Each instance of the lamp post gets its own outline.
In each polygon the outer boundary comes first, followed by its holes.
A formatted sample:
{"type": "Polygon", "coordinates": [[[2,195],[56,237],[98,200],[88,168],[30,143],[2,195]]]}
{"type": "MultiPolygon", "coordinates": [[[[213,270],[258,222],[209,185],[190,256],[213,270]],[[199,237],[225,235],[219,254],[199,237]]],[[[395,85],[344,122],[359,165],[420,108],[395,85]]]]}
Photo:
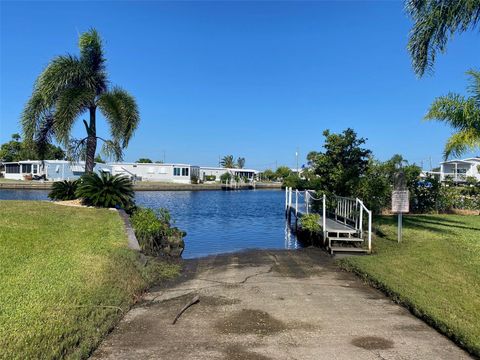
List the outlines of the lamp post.
{"type": "Polygon", "coordinates": [[[297,149],[295,153],[296,159],[296,166],[297,174],[299,177],[299,172],[298,157],[298,146],[297,149]]]}

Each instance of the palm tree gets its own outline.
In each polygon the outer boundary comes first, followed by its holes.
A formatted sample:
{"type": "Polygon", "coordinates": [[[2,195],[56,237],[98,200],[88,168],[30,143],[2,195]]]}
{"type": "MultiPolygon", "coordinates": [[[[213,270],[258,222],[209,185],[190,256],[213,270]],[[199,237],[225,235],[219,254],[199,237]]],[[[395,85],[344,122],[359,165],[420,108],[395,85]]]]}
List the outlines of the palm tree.
{"type": "Polygon", "coordinates": [[[237,166],[239,169],[243,169],[245,165],[245,158],[241,157],[240,156],[237,160],[237,166]]]}
{"type": "Polygon", "coordinates": [[[408,45],[408,49],[411,55],[414,69],[417,75],[423,76],[426,70],[431,70],[435,61],[437,50],[444,54],[447,42],[456,32],[460,33],[476,26],[480,19],[480,0],[406,0],[406,10],[414,22],[408,45]]]}
{"type": "Polygon", "coordinates": [[[235,164],[233,155],[227,155],[222,158],[220,162],[220,165],[225,168],[235,168],[235,164]]]}
{"type": "Polygon", "coordinates": [[[118,87],[109,88],[101,39],[98,33],[94,28],[80,35],[79,42],[80,56],[68,55],[55,57],[37,79],[31,96],[24,109],[21,120],[26,139],[33,139],[38,143],[46,142],[52,137],[62,144],[69,147],[69,154],[76,159],[85,158],[85,172],[92,172],[98,139],[104,142],[102,150],[105,155],[121,160],[123,153],[139,122],[139,113],[135,99],[126,91],[118,87]],[[98,136],[96,132],[96,112],[98,108],[110,126],[111,140],[106,140],[98,136]],[[89,114],[89,121],[83,120],[87,136],[82,139],[71,139],[71,129],[78,118],[84,114],[89,114]]]}
{"type": "Polygon", "coordinates": [[[445,146],[444,154],[445,160],[452,154],[456,156],[460,155],[468,150],[473,150],[480,147],[480,72],[471,70],[466,73],[471,77],[471,84],[468,88],[468,92],[473,96],[466,98],[461,95],[453,93],[435,99],[424,119],[443,121],[453,127],[457,131],[448,140],[445,146]]]}

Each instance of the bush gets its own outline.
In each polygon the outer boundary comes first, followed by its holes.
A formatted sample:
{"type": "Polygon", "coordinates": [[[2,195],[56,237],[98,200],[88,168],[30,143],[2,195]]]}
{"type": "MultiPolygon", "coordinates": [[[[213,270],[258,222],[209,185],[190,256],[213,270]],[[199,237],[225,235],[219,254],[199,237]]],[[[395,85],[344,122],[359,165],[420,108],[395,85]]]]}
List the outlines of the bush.
{"type": "Polygon", "coordinates": [[[101,172],[99,175],[95,173],[89,173],[81,177],[78,183],[78,187],[75,193],[77,197],[82,199],[82,201],[85,205],[108,208],[114,207],[125,208],[131,208],[134,204],[134,196],[133,185],[130,179],[121,175],[112,175],[109,173],[101,172]]]}
{"type": "Polygon", "coordinates": [[[321,231],[321,226],[319,222],[320,220],[320,215],[315,213],[311,214],[307,214],[301,217],[300,220],[300,225],[302,229],[302,230],[307,231],[312,235],[316,235],[320,233],[321,231]]]}
{"type": "Polygon", "coordinates": [[[440,185],[439,181],[432,177],[428,177],[424,180],[416,181],[411,192],[411,202],[412,212],[421,213],[425,213],[435,211],[438,209],[437,204],[439,199],[440,189],[440,185]]]}
{"type": "Polygon", "coordinates": [[[216,176],[214,175],[206,175],[205,177],[205,181],[216,181],[216,176]]]}
{"type": "Polygon", "coordinates": [[[163,256],[180,257],[183,252],[185,245],[183,239],[186,233],[170,225],[171,217],[169,211],[165,209],[159,209],[155,211],[151,209],[143,208],[139,208],[131,215],[131,222],[140,245],[142,249],[147,255],[156,256],[163,256]]]}
{"type": "Polygon", "coordinates": [[[65,180],[63,181],[53,182],[52,189],[48,195],[49,198],[53,200],[72,200],[77,199],[76,192],[78,185],[78,181],[73,181],[65,180]]]}
{"type": "Polygon", "coordinates": [[[232,175],[229,173],[227,172],[223,174],[220,177],[220,179],[221,183],[225,183],[229,182],[232,178],[232,175]]]}

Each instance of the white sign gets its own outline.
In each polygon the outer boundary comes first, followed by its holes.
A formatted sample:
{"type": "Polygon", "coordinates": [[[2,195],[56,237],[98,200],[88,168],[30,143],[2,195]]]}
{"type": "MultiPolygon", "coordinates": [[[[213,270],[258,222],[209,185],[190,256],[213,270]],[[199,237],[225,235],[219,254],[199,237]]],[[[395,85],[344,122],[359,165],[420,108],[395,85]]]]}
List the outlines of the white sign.
{"type": "Polygon", "coordinates": [[[409,194],[408,190],[394,190],[392,193],[392,212],[397,213],[408,213],[409,211],[409,194]]]}

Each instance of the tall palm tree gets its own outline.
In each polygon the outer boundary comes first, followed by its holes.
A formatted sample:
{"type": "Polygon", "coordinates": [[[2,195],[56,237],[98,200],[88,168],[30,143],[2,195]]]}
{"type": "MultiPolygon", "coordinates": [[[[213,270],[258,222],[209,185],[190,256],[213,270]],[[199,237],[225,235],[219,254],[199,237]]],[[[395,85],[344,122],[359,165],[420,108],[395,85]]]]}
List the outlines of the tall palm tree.
{"type": "Polygon", "coordinates": [[[245,158],[243,157],[239,157],[237,160],[237,166],[239,169],[243,169],[245,165],[245,158]]]}
{"type": "Polygon", "coordinates": [[[408,45],[408,49],[411,55],[414,69],[417,75],[423,76],[426,70],[430,71],[433,67],[435,61],[437,50],[444,54],[447,42],[456,32],[460,33],[465,31],[478,25],[480,18],[480,0],[406,0],[405,6],[407,12],[414,22],[408,45]]]}
{"type": "Polygon", "coordinates": [[[446,160],[451,154],[458,156],[469,150],[473,150],[480,147],[480,72],[471,70],[466,73],[471,77],[471,83],[467,90],[473,96],[465,98],[461,95],[453,93],[435,99],[424,119],[443,121],[453,127],[457,131],[448,140],[445,146],[444,155],[446,160]]]}
{"type": "Polygon", "coordinates": [[[235,163],[233,155],[227,155],[222,158],[220,162],[220,165],[225,168],[235,168],[235,163]]]}
{"type": "Polygon", "coordinates": [[[94,162],[98,139],[104,142],[102,150],[108,156],[121,160],[123,153],[139,122],[139,112],[135,99],[126,91],[118,87],[109,88],[101,39],[98,33],[94,28],[80,35],[79,42],[80,56],[68,55],[55,57],[37,79],[34,86],[33,92],[24,109],[21,120],[26,139],[34,139],[38,143],[46,142],[52,137],[62,144],[69,147],[70,153],[74,158],[85,158],[85,172],[93,172],[94,162]],[[97,136],[96,127],[96,114],[97,107],[110,125],[111,140],[107,140],[97,136]],[[71,131],[74,124],[83,114],[88,114],[89,120],[82,119],[86,130],[86,137],[76,140],[71,138],[71,131]]]}

